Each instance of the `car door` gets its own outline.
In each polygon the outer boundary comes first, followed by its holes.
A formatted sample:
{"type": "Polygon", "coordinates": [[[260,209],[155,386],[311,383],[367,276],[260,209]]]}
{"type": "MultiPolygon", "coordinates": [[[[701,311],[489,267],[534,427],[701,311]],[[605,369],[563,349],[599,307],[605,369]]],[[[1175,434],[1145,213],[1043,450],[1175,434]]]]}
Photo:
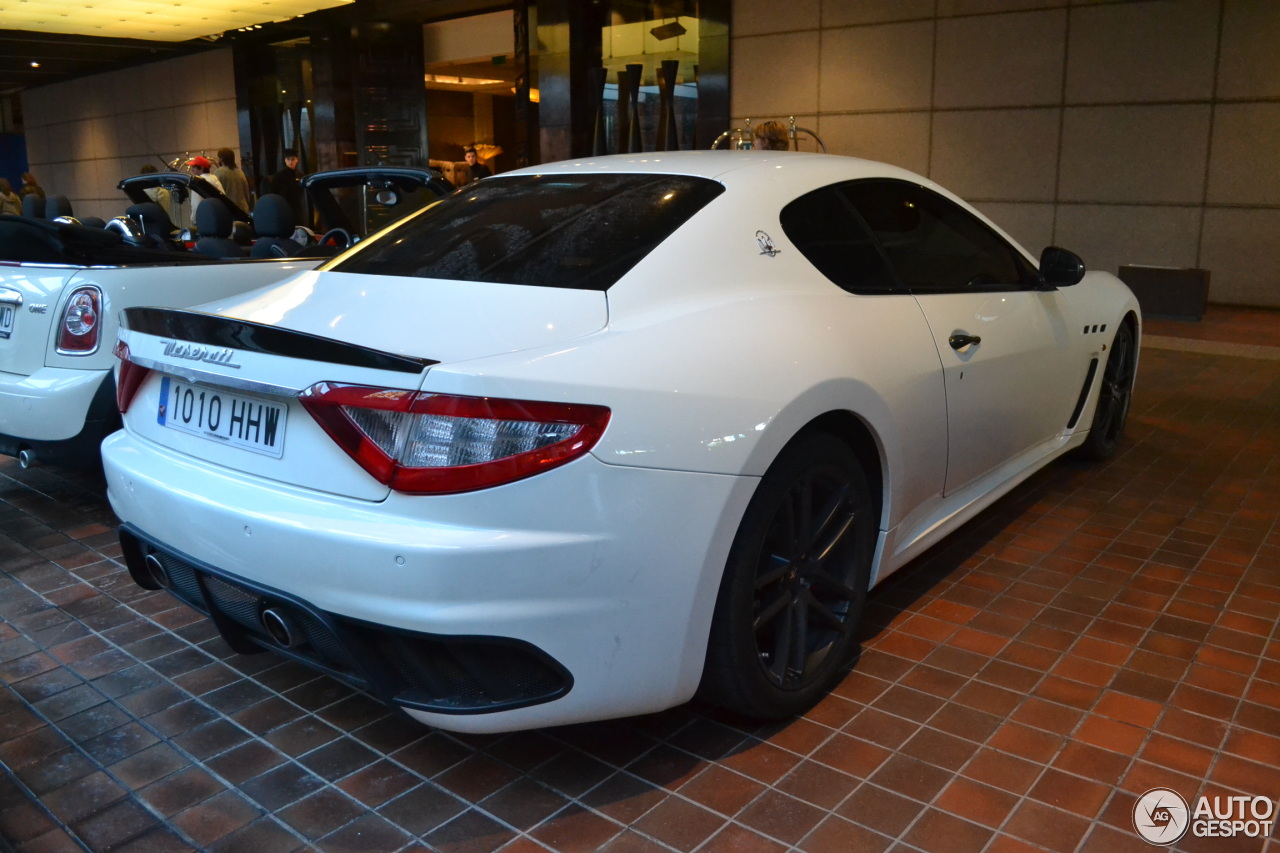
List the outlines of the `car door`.
{"type": "Polygon", "coordinates": [[[816,189],[792,201],[779,214],[786,236],[812,266],[833,284],[849,294],[846,299],[831,302],[827,320],[846,337],[851,349],[845,365],[858,380],[870,384],[883,401],[887,416],[879,419],[888,465],[893,474],[887,520],[891,526],[941,494],[946,467],[947,429],[943,381],[929,326],[916,301],[892,269],[871,233],[837,184],[816,189]]]}
{"type": "Polygon", "coordinates": [[[1002,466],[1022,467],[1050,450],[1070,419],[1084,378],[1083,365],[1074,365],[1070,353],[1067,308],[1058,291],[1043,289],[1033,265],[991,227],[955,202],[918,184],[894,180],[852,182],[843,189],[880,242],[892,266],[916,298],[931,329],[943,369],[948,421],[948,460],[944,494],[952,494],[1002,466]]]}

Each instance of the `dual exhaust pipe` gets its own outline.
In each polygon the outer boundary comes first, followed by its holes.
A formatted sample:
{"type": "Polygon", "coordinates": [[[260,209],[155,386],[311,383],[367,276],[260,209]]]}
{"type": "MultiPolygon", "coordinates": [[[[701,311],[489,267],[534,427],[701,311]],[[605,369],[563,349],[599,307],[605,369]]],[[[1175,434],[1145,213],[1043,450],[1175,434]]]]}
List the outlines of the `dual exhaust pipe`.
{"type": "MultiPolygon", "coordinates": [[[[307,641],[306,635],[286,607],[272,606],[262,610],[259,619],[262,628],[274,643],[283,648],[294,648],[303,644],[307,641]]],[[[172,586],[172,580],[157,552],[147,553],[143,563],[146,578],[154,584],[156,588],[169,590],[172,586]]]]}

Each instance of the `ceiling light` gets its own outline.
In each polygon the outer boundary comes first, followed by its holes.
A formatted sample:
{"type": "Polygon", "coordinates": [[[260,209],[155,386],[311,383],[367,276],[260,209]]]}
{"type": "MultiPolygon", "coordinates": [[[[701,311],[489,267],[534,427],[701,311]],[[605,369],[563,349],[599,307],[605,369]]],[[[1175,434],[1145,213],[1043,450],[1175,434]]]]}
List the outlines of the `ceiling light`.
{"type": "Polygon", "coordinates": [[[26,0],[26,2],[3,4],[3,25],[5,29],[169,41],[182,41],[245,28],[261,28],[262,24],[354,2],[354,0],[278,0],[235,10],[218,8],[214,5],[184,0],[96,0],[90,8],[81,0],[26,0]]]}
{"type": "Polygon", "coordinates": [[[438,84],[456,87],[493,85],[506,83],[506,80],[469,77],[454,75],[445,76],[432,74],[426,74],[423,81],[428,84],[438,84]]]}

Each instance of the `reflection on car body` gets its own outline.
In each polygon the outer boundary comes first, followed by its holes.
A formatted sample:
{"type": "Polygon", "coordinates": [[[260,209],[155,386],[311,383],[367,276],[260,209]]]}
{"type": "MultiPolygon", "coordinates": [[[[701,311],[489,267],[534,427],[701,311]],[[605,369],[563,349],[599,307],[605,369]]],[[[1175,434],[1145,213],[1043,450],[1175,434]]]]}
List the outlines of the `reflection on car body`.
{"type": "Polygon", "coordinates": [[[659,157],[604,157],[519,171],[478,182],[363,242],[314,271],[194,310],[130,308],[120,340],[119,397],[125,428],[104,442],[104,465],[129,570],[140,585],[165,589],[209,615],[235,650],[279,652],[360,688],[432,725],[467,731],[500,731],[658,711],[699,695],[742,714],[771,719],[802,711],[833,685],[856,654],[858,618],[868,590],[1048,462],[1070,451],[1105,459],[1120,443],[1137,361],[1141,313],[1124,284],[1055,246],[1036,259],[963,201],[917,175],[870,161],[786,152],[668,152],[659,157]],[[173,387],[278,405],[278,456],[158,422],[174,406],[173,387]],[[172,358],[173,344],[232,349],[235,367],[172,358]]]}

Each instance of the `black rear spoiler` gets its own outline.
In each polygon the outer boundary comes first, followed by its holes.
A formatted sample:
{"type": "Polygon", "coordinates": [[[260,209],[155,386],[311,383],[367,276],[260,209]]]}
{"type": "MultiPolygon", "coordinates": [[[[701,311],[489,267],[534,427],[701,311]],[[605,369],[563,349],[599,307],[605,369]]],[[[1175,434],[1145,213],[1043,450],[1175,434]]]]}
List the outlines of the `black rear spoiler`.
{"type": "Polygon", "coordinates": [[[345,365],[416,374],[439,361],[385,352],[304,332],[217,315],[185,310],[153,307],[133,307],[124,309],[123,325],[125,329],[193,344],[345,365]]]}

